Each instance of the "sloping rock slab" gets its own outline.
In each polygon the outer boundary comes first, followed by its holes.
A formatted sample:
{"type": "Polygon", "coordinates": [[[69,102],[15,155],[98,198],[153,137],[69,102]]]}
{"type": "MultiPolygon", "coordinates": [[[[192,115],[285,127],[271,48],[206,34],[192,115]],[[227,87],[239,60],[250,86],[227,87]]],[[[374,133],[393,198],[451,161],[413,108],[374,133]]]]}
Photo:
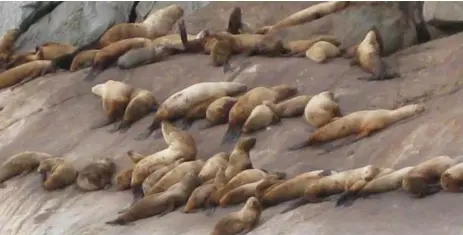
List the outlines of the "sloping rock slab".
{"type": "MultiPolygon", "coordinates": [[[[298,86],[301,94],[314,94],[331,88],[341,95],[340,104],[344,113],[373,108],[393,108],[408,102],[425,102],[428,111],[419,116],[392,126],[368,138],[320,156],[320,149],[312,148],[291,152],[284,150],[292,143],[308,136],[311,130],[301,118],[284,119],[282,124],[257,133],[257,146],[250,152],[255,167],[288,172],[289,176],[315,169],[345,170],[367,164],[398,168],[416,164],[437,155],[446,154],[453,156],[461,153],[463,112],[460,107],[463,100],[462,83],[463,33],[413,47],[391,56],[388,61],[402,73],[402,78],[379,82],[366,82],[355,79],[365,74],[359,68],[349,67],[347,60],[339,58],[323,65],[299,58],[250,58],[254,64],[235,79],[254,87],[260,85],[269,86],[284,83],[298,86]]],[[[159,101],[190,85],[204,81],[219,81],[224,78],[220,68],[211,67],[206,55],[181,55],[162,62],[127,71],[113,69],[103,72],[93,84],[82,82],[85,71],[49,75],[35,80],[12,92],[6,90],[0,93],[0,105],[6,107],[0,113],[0,162],[18,152],[28,150],[47,152],[71,160],[79,170],[94,158],[109,157],[115,159],[120,169],[129,167],[131,163],[125,155],[127,149],[146,154],[162,149],[166,146],[161,139],[155,140],[136,141],[132,139],[152,122],[152,115],[138,122],[126,133],[108,134],[110,127],[89,131],[90,124],[103,115],[99,98],[90,93],[91,86],[109,79],[119,80],[154,91],[159,101]]],[[[0,190],[0,234],[21,235],[64,234],[68,235],[177,234],[208,234],[220,217],[232,211],[239,210],[238,206],[217,210],[212,218],[201,214],[186,214],[176,211],[160,218],[154,217],[137,221],[131,226],[110,226],[103,223],[114,218],[119,210],[127,206],[131,200],[131,191],[116,192],[112,189],[84,194],[77,191],[74,186],[54,192],[45,192],[39,185],[39,177],[35,172],[6,182],[7,187],[0,190]]],[[[370,234],[460,234],[462,215],[458,205],[462,199],[460,194],[441,193],[422,199],[412,199],[400,192],[379,195],[367,200],[359,200],[352,207],[335,209],[332,202],[305,206],[283,215],[278,214],[287,204],[265,210],[259,226],[249,234],[370,234]]],[[[225,125],[199,132],[197,122],[191,129],[199,149],[198,157],[205,159],[220,151],[228,151],[232,146],[220,146],[220,141],[226,129],[225,125]]]]}
{"type": "Polygon", "coordinates": [[[456,1],[452,2],[425,2],[423,6],[423,17],[425,21],[429,24],[436,26],[440,26],[458,23],[459,24],[463,24],[463,3],[456,1]]]}

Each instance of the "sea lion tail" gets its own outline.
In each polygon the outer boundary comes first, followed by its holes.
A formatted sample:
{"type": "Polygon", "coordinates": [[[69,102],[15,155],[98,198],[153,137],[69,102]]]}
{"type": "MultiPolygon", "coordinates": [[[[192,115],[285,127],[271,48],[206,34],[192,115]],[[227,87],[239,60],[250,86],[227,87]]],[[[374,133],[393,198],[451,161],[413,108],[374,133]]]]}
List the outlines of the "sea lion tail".
{"type": "Polygon", "coordinates": [[[230,125],[229,123],[228,128],[222,140],[221,144],[231,143],[235,143],[237,139],[241,136],[241,126],[237,125],[230,125]]]}
{"type": "Polygon", "coordinates": [[[120,218],[117,218],[113,220],[105,222],[105,224],[116,225],[125,225],[126,223],[123,219],[119,217],[120,218]]]}
{"type": "Polygon", "coordinates": [[[91,68],[89,72],[88,71],[86,78],[85,76],[84,81],[89,82],[90,82],[96,79],[96,78],[102,71],[101,69],[91,68]]]}
{"type": "Polygon", "coordinates": [[[358,197],[358,196],[355,192],[351,191],[346,191],[342,193],[336,202],[336,203],[335,207],[343,206],[347,207],[353,205],[353,204],[358,197]]]}
{"type": "Polygon", "coordinates": [[[305,205],[309,203],[309,201],[302,197],[301,198],[294,202],[285,209],[280,212],[280,214],[284,214],[301,206],[305,205]]]}

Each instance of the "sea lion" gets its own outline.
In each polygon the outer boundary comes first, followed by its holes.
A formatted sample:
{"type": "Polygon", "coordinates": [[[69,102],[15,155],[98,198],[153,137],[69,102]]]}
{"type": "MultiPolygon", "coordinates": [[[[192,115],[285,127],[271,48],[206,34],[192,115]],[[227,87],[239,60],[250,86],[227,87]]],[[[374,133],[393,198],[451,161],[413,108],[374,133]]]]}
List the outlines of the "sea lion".
{"type": "Polygon", "coordinates": [[[442,173],[440,180],[440,184],[442,188],[444,191],[458,193],[463,191],[463,176],[462,171],[463,167],[463,163],[459,163],[452,166],[442,173]]]}
{"type": "Polygon", "coordinates": [[[255,147],[256,141],[256,137],[243,137],[238,140],[233,149],[229,157],[229,161],[225,170],[225,174],[228,181],[235,176],[235,175],[244,170],[253,168],[252,163],[250,157],[250,153],[251,149],[255,147]]]}
{"type": "Polygon", "coordinates": [[[87,50],[77,53],[75,57],[73,59],[69,71],[72,72],[91,66],[96,55],[100,50],[98,49],[93,49],[91,50],[87,50]]]}
{"type": "Polygon", "coordinates": [[[252,111],[244,124],[242,128],[242,133],[251,133],[266,127],[272,124],[279,123],[280,119],[276,112],[275,111],[277,110],[272,110],[273,106],[263,103],[263,104],[256,106],[252,111]]]}
{"type": "Polygon", "coordinates": [[[143,38],[155,39],[155,38],[166,35],[172,28],[176,21],[182,17],[184,13],[183,9],[180,5],[176,4],[172,4],[164,8],[154,11],[150,12],[147,18],[141,23],[122,23],[114,25],[103,34],[100,39],[100,43],[101,47],[105,47],[116,42],[127,39],[140,37],[143,38]]]}
{"type": "Polygon", "coordinates": [[[211,235],[229,235],[244,234],[254,229],[258,222],[260,218],[262,211],[262,207],[257,198],[251,196],[246,202],[246,203],[240,211],[230,213],[226,216],[218,221],[213,230],[211,235]]]}
{"type": "Polygon", "coordinates": [[[93,162],[87,165],[81,170],[79,172],[76,180],[76,184],[79,189],[83,191],[94,191],[103,189],[111,185],[111,181],[112,177],[116,169],[116,165],[111,159],[105,158],[100,160],[93,162]]]}
{"type": "Polygon", "coordinates": [[[356,141],[368,136],[373,132],[380,130],[396,122],[422,112],[425,110],[424,105],[418,104],[411,104],[392,110],[385,109],[365,110],[354,112],[337,119],[317,129],[307,140],[302,143],[299,143],[289,148],[290,151],[302,148],[316,144],[341,138],[348,136],[352,134],[356,134],[356,141]]]}
{"type": "Polygon", "coordinates": [[[165,174],[169,172],[180,164],[184,162],[184,158],[180,158],[173,163],[172,164],[162,165],[160,164],[158,169],[154,170],[154,172],[149,175],[143,182],[142,184],[142,188],[145,196],[146,196],[153,187],[165,174]]]}
{"type": "Polygon", "coordinates": [[[178,159],[183,158],[185,162],[192,161],[196,159],[197,150],[194,138],[187,132],[177,130],[169,121],[162,121],[161,126],[163,136],[168,146],[167,148],[145,157],[137,163],[135,165],[132,176],[131,185],[134,197],[134,201],[138,200],[138,198],[143,197],[142,182],[153,172],[153,168],[160,164],[170,164],[178,159]]]}
{"type": "Polygon", "coordinates": [[[2,66],[1,68],[6,69],[10,69],[23,64],[37,60],[37,57],[35,49],[29,51],[17,53],[12,54],[2,66]]]}
{"type": "Polygon", "coordinates": [[[195,84],[175,93],[168,98],[160,105],[150,126],[135,139],[140,140],[146,139],[154,130],[158,129],[162,120],[174,120],[179,118],[186,114],[188,110],[194,107],[198,104],[213,97],[234,95],[247,90],[247,86],[245,84],[233,82],[203,82],[195,84]]]}
{"type": "Polygon", "coordinates": [[[97,75],[117,61],[117,59],[128,51],[132,49],[144,47],[150,44],[151,40],[146,38],[138,37],[133,38],[125,39],[113,43],[106,46],[99,50],[95,55],[93,60],[91,69],[88,73],[84,80],[85,81],[93,81],[97,75]]]}
{"type": "Polygon", "coordinates": [[[206,182],[202,185],[195,189],[192,193],[184,207],[184,213],[188,213],[192,212],[195,208],[205,207],[207,210],[210,205],[209,199],[213,192],[225,186],[226,183],[225,172],[223,168],[219,168],[214,177],[213,182],[206,182]]]}
{"type": "Polygon", "coordinates": [[[149,190],[147,195],[150,195],[158,193],[163,192],[173,185],[181,180],[183,176],[190,172],[192,172],[197,175],[201,169],[204,165],[204,161],[200,159],[199,160],[184,162],[180,163],[179,165],[168,172],[157,181],[149,190]]]}
{"type": "Polygon", "coordinates": [[[7,30],[5,34],[4,35],[0,37],[0,66],[3,66],[8,60],[14,51],[14,45],[17,39],[21,35],[21,31],[17,28],[14,28],[7,30]]]}
{"type": "Polygon", "coordinates": [[[355,56],[351,59],[350,66],[358,65],[364,70],[372,75],[365,77],[359,77],[358,79],[367,81],[392,79],[401,76],[395,72],[387,72],[387,68],[385,62],[381,59],[381,55],[383,51],[383,44],[382,37],[379,31],[374,25],[367,33],[365,37],[361,43],[355,48],[355,56]]]}
{"type": "Polygon", "coordinates": [[[223,97],[221,95],[219,96],[214,96],[198,104],[194,107],[192,109],[188,110],[183,119],[182,125],[182,129],[184,130],[188,130],[196,120],[206,118],[206,112],[209,105],[219,98],[223,97]]]}
{"type": "Polygon", "coordinates": [[[330,91],[324,91],[314,96],[313,96],[307,104],[304,110],[304,118],[307,123],[312,126],[318,128],[325,125],[325,124],[329,123],[334,119],[341,116],[340,108],[338,104],[334,98],[334,93],[330,91]]]}
{"type": "Polygon", "coordinates": [[[216,125],[223,124],[227,123],[230,110],[235,103],[236,103],[237,99],[236,97],[225,96],[218,99],[217,99],[209,105],[206,111],[206,120],[207,120],[206,124],[201,127],[201,129],[205,129],[216,125]]]}
{"type": "Polygon", "coordinates": [[[67,161],[60,157],[52,157],[50,158],[42,159],[38,167],[37,172],[41,174],[42,180],[42,186],[45,190],[49,191],[58,189],[63,188],[75,182],[78,173],[71,163],[67,162],[67,161]]]}
{"type": "Polygon", "coordinates": [[[0,74],[0,89],[2,88],[11,87],[11,89],[15,89],[15,88],[24,84],[36,78],[44,75],[48,73],[55,72],[55,68],[52,65],[51,61],[43,60],[38,60],[23,64],[7,70],[1,73],[0,74]]]}
{"type": "Polygon", "coordinates": [[[238,139],[241,134],[241,130],[244,124],[254,108],[259,105],[264,101],[278,102],[282,100],[286,99],[297,94],[297,88],[292,86],[284,85],[280,85],[278,86],[274,86],[270,88],[264,87],[257,87],[250,90],[243,95],[238,98],[238,99],[231,109],[229,113],[228,122],[228,127],[226,132],[222,140],[222,144],[234,142],[238,139]]]}
{"type": "Polygon", "coordinates": [[[315,45],[320,42],[330,43],[331,44],[337,47],[337,46],[341,45],[341,42],[335,37],[331,35],[328,35],[323,34],[319,35],[313,36],[310,39],[298,40],[289,41],[288,43],[284,44],[285,51],[286,52],[280,56],[287,57],[302,57],[306,56],[307,51],[315,45]]]}
{"type": "Polygon", "coordinates": [[[300,95],[280,102],[276,104],[270,101],[265,101],[262,103],[272,108],[273,111],[280,117],[287,117],[285,118],[292,117],[301,116],[304,112],[305,108],[307,104],[311,98],[311,96],[304,95],[300,95]]]}
{"type": "Polygon", "coordinates": [[[189,198],[193,190],[201,184],[201,179],[197,175],[191,172],[183,176],[181,181],[173,185],[166,191],[160,194],[146,196],[137,202],[126,211],[120,215],[115,219],[111,221],[107,221],[106,224],[118,224],[123,225],[136,220],[156,215],[162,216],[174,210],[179,206],[183,205],[189,198]]]}
{"type": "Polygon", "coordinates": [[[331,14],[346,8],[349,4],[349,1],[334,1],[332,2],[328,2],[318,3],[311,6],[303,10],[297,12],[279,21],[273,25],[269,26],[265,26],[257,29],[255,33],[261,34],[265,34],[278,31],[284,28],[287,28],[293,26],[304,24],[323,17],[327,15],[331,14]]]}
{"type": "Polygon", "coordinates": [[[41,160],[52,157],[51,155],[45,153],[30,151],[25,151],[11,156],[5,161],[4,161],[0,167],[0,187],[5,187],[4,182],[12,178],[21,174],[26,174],[31,172],[35,170],[39,165],[41,160]]]}
{"type": "Polygon", "coordinates": [[[336,57],[340,55],[341,51],[337,46],[325,41],[319,41],[312,46],[305,52],[305,56],[313,61],[317,63],[324,63],[330,59],[336,57]]]}
{"type": "Polygon", "coordinates": [[[40,60],[52,60],[57,58],[66,54],[72,53],[78,48],[74,46],[69,44],[68,44],[56,42],[46,42],[41,45],[37,47],[36,46],[36,51],[37,59],[40,60]]]}
{"type": "Polygon", "coordinates": [[[130,85],[122,82],[116,81],[110,79],[104,83],[98,84],[91,88],[92,93],[100,97],[101,97],[103,110],[106,115],[106,119],[102,121],[98,121],[91,126],[90,129],[95,129],[103,127],[113,123],[124,116],[127,107],[130,101],[132,92],[135,89],[130,85]]]}
{"type": "Polygon", "coordinates": [[[157,110],[158,104],[154,96],[153,92],[144,89],[138,88],[133,88],[130,94],[130,100],[125,109],[121,123],[117,127],[110,131],[111,132],[119,131],[123,133],[127,131],[131,126],[132,124],[141,119],[148,114],[157,110]]]}
{"type": "Polygon", "coordinates": [[[440,181],[441,175],[449,168],[458,162],[448,156],[443,155],[443,156],[434,157],[419,164],[412,168],[405,176],[402,181],[402,189],[412,197],[417,198],[422,198],[429,195],[439,192],[441,190],[440,181]]]}
{"type": "Polygon", "coordinates": [[[128,152],[127,150],[127,155],[129,158],[133,163],[137,163],[141,160],[147,156],[139,153],[137,153],[131,150],[129,150],[128,152]]]}
{"type": "Polygon", "coordinates": [[[209,181],[210,179],[214,179],[215,176],[216,178],[217,171],[222,168],[225,170],[227,166],[229,158],[229,154],[224,152],[219,152],[208,159],[199,173],[198,176],[205,182],[209,181]]]}
{"type": "MultiPolygon", "coordinates": [[[[256,182],[245,184],[235,188],[229,191],[222,196],[219,203],[221,207],[226,207],[229,205],[233,205],[243,203],[250,197],[257,196],[256,193],[257,186],[261,185],[265,182],[271,182],[275,183],[279,181],[283,181],[286,176],[287,175],[276,172],[278,173],[270,173],[260,180],[256,182]]],[[[267,184],[266,187],[271,187],[273,184],[267,184]]]]}
{"type": "Polygon", "coordinates": [[[331,175],[336,173],[335,171],[325,170],[315,170],[298,175],[281,183],[271,187],[261,193],[260,200],[263,206],[271,206],[303,196],[308,184],[321,178],[322,177],[331,175]]]}
{"type": "Polygon", "coordinates": [[[115,180],[116,189],[120,191],[126,190],[131,188],[131,177],[133,172],[133,168],[129,168],[121,171],[116,175],[115,180]]]}
{"type": "Polygon", "coordinates": [[[308,203],[312,203],[321,202],[326,197],[343,192],[349,190],[353,186],[360,180],[371,181],[374,177],[380,173],[380,168],[376,167],[372,165],[368,165],[363,167],[349,170],[337,173],[317,179],[312,181],[307,184],[304,192],[300,199],[295,202],[287,208],[280,213],[285,213],[289,211],[297,208],[308,203]]]}

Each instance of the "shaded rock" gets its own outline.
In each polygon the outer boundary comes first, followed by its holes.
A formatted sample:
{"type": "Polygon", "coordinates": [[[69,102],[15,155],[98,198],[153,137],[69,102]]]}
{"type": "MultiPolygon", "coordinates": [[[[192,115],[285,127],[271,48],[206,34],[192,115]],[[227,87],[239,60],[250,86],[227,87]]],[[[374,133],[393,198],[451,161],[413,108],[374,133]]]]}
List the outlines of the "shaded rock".
{"type": "Polygon", "coordinates": [[[461,28],[463,24],[463,3],[455,1],[453,2],[424,2],[423,11],[423,16],[425,21],[429,24],[436,26],[446,26],[454,24],[458,25],[461,28]]]}
{"type": "Polygon", "coordinates": [[[32,25],[17,41],[16,46],[22,51],[30,49],[43,42],[52,41],[68,43],[78,46],[87,44],[99,38],[104,31],[115,24],[128,21],[128,19],[133,2],[64,2],[57,7],[50,13],[43,17],[37,22],[32,25]]]}
{"type": "Polygon", "coordinates": [[[31,25],[35,23],[40,19],[55,9],[58,5],[62,3],[62,1],[45,1],[43,2],[35,2],[27,4],[21,6],[22,10],[23,18],[19,27],[22,32],[26,32],[26,31],[31,25]]]}
{"type": "Polygon", "coordinates": [[[161,2],[151,1],[140,1],[136,8],[137,17],[137,21],[143,21],[151,10],[155,11],[173,4],[177,4],[181,6],[184,10],[184,15],[190,14],[191,13],[202,7],[206,6],[210,2],[208,1],[197,1],[193,2],[189,1],[181,1],[175,2],[165,1],[161,2]]]}

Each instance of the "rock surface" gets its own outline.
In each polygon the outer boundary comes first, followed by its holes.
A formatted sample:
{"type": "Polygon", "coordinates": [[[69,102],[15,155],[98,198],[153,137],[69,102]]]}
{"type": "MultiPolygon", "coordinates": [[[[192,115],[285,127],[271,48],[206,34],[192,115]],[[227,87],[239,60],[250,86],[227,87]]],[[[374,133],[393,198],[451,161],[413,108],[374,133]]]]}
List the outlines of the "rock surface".
{"type": "MultiPolygon", "coordinates": [[[[257,133],[257,144],[250,154],[255,167],[288,172],[289,176],[316,169],[344,170],[369,164],[397,168],[417,164],[434,156],[445,154],[452,156],[461,155],[463,112],[459,105],[463,100],[462,81],[463,33],[405,49],[388,57],[387,62],[402,74],[401,78],[379,82],[367,82],[356,80],[365,73],[358,68],[349,66],[349,61],[339,58],[322,65],[300,58],[250,58],[253,65],[235,79],[252,87],[262,85],[269,86],[283,83],[298,86],[300,94],[314,94],[330,88],[340,95],[340,103],[343,114],[363,109],[394,108],[405,103],[424,102],[428,110],[421,115],[396,124],[366,139],[323,155],[315,147],[293,152],[285,151],[292,143],[306,137],[312,130],[301,118],[283,119],[282,124],[257,133]]],[[[7,89],[0,92],[0,106],[5,108],[0,112],[0,162],[21,151],[40,151],[67,158],[79,169],[94,159],[109,157],[114,158],[120,170],[131,166],[125,151],[132,150],[145,154],[163,149],[166,145],[161,139],[137,141],[133,139],[151,123],[152,115],[141,120],[125,133],[108,133],[109,127],[89,131],[90,125],[103,115],[100,99],[89,91],[92,86],[110,79],[119,80],[154,91],[157,99],[161,101],[177,91],[198,82],[224,80],[222,69],[211,67],[207,55],[179,55],[165,61],[125,71],[115,68],[105,71],[92,83],[83,82],[85,70],[72,73],[63,72],[38,78],[13,91],[7,89]]],[[[73,186],[54,192],[45,192],[40,186],[38,173],[33,173],[6,181],[7,187],[0,190],[0,234],[11,235],[83,235],[208,234],[220,217],[241,207],[237,206],[217,210],[212,218],[200,213],[184,214],[178,210],[160,218],[154,217],[135,222],[135,226],[110,226],[103,223],[117,216],[117,211],[127,206],[131,199],[131,191],[115,192],[111,189],[104,191],[81,193],[73,186]]],[[[459,194],[441,193],[418,200],[410,198],[401,191],[379,195],[367,200],[359,200],[350,208],[334,208],[333,202],[308,205],[283,215],[278,214],[288,203],[264,210],[259,226],[248,234],[317,234],[334,235],[341,234],[421,234],[426,235],[443,234],[456,235],[461,233],[461,212],[456,205],[462,200],[459,194]]],[[[199,150],[198,158],[206,159],[217,152],[230,150],[232,146],[221,146],[220,141],[226,130],[225,124],[203,131],[198,130],[198,122],[191,129],[199,150]]],[[[277,13],[279,6],[267,3],[277,13]]],[[[235,65],[239,61],[238,57],[231,62],[235,65]]],[[[251,13],[244,11],[245,18],[251,13]]]]}
{"type": "Polygon", "coordinates": [[[427,23],[435,26],[439,26],[457,23],[463,24],[463,2],[454,1],[452,2],[425,2],[423,6],[423,17],[427,23]]]}
{"type": "Polygon", "coordinates": [[[205,6],[209,4],[209,1],[199,1],[195,2],[187,1],[180,1],[176,2],[166,1],[161,2],[151,1],[140,1],[136,8],[137,16],[137,21],[143,21],[148,14],[152,9],[154,10],[158,10],[174,3],[180,5],[184,10],[184,15],[190,14],[200,8],[205,6]]]}
{"type": "Polygon", "coordinates": [[[0,2],[0,15],[2,20],[2,24],[0,26],[0,35],[3,35],[6,31],[10,29],[18,26],[22,19],[24,19],[30,11],[26,10],[24,11],[21,7],[21,6],[32,3],[34,1],[2,1],[4,2],[0,2]],[[20,14],[17,13],[20,12],[20,14]]]}

